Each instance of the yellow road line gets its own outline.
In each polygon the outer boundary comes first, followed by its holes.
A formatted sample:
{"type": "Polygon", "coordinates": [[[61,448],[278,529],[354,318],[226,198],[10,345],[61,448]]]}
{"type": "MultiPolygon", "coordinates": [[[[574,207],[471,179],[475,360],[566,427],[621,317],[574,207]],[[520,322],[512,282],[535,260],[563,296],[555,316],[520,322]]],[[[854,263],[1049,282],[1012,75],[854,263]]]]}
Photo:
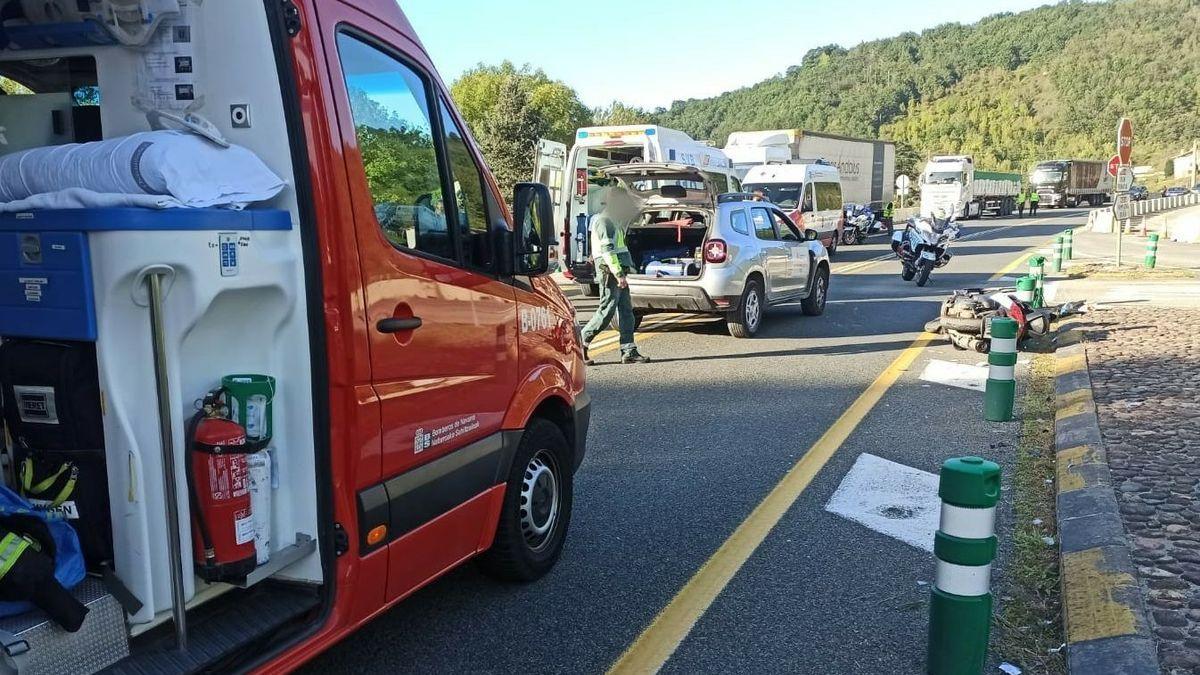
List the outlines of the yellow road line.
{"type": "Polygon", "coordinates": [[[908,369],[934,335],[924,332],[890,364],[824,433],[692,577],[612,666],[609,675],[657,672],[664,665],[723,590],[829,460],[904,371],[908,369]]]}
{"type": "MultiPolygon", "coordinates": [[[[648,331],[657,327],[670,324],[681,320],[690,315],[679,313],[673,313],[671,314],[660,314],[645,318],[639,326],[639,331],[648,331]]],[[[619,339],[619,331],[610,329],[597,334],[592,341],[592,346],[597,349],[606,345],[611,342],[619,339]]]]}
{"type": "Polygon", "coordinates": [[[988,281],[995,281],[1013,272],[1027,263],[1028,259],[1038,252],[1047,245],[1053,243],[1053,239],[1046,242],[1034,246],[1026,250],[1019,256],[990,277],[988,281]]]}
{"type": "MultiPolygon", "coordinates": [[[[652,324],[640,326],[636,334],[638,342],[642,342],[664,333],[662,329],[677,325],[697,322],[689,318],[689,314],[674,314],[667,319],[658,321],[652,324]]],[[[596,340],[593,341],[588,353],[589,357],[593,357],[611,352],[620,348],[619,337],[615,337],[611,340],[596,346],[596,340]]],[[[712,320],[713,316],[699,315],[705,320],[712,320]]]]}

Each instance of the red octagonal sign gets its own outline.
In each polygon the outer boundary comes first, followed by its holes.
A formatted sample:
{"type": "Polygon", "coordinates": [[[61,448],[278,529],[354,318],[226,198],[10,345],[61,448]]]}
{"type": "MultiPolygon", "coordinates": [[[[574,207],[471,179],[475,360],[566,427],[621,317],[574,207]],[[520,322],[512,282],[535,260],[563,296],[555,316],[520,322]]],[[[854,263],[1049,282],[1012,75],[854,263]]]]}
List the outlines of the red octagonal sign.
{"type": "Polygon", "coordinates": [[[1121,164],[1129,164],[1132,150],[1132,140],[1133,134],[1132,121],[1128,118],[1122,118],[1118,124],[1117,129],[1117,153],[1120,160],[1121,164]]]}
{"type": "Polygon", "coordinates": [[[1110,176],[1115,177],[1117,176],[1119,168],[1122,163],[1119,155],[1114,155],[1109,161],[1107,167],[1107,171],[1110,176]]]}

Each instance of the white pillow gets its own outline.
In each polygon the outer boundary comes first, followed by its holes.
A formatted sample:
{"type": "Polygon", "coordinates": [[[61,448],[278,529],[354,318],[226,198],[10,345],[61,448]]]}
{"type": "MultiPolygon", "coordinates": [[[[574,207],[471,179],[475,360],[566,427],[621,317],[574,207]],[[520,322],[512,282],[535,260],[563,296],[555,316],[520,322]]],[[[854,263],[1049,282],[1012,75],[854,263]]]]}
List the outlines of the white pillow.
{"type": "Polygon", "coordinates": [[[220,147],[192,133],[172,129],[140,133],[96,142],[36,148],[0,157],[0,201],[9,202],[36,195],[77,188],[103,193],[169,195],[188,207],[232,206],[271,199],[285,188],[285,182],[275,174],[252,152],[241,146],[220,147]]]}

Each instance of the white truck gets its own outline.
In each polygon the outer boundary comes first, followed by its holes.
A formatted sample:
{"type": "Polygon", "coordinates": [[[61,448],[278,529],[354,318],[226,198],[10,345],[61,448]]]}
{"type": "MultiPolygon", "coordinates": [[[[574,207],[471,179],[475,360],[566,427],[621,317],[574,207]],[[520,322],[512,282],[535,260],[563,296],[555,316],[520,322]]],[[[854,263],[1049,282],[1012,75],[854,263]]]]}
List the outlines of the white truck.
{"type": "Polygon", "coordinates": [[[602,167],[639,162],[658,163],[677,163],[698,168],[718,193],[734,192],[741,188],[731,162],[722,150],[702,141],[694,140],[684,132],[654,125],[624,125],[580,128],[577,132],[574,145],[568,150],[565,144],[547,139],[539,140],[533,181],[549,186],[555,205],[555,219],[561,226],[557,253],[564,272],[580,284],[586,295],[593,296],[599,292],[591,259],[590,242],[587,229],[590,216],[599,210],[604,187],[611,181],[599,172],[602,167]]]}
{"type": "Polygon", "coordinates": [[[977,170],[972,157],[965,155],[945,155],[931,157],[920,176],[921,215],[930,216],[940,209],[959,219],[977,218],[986,213],[996,216],[1006,216],[1016,212],[1016,198],[1021,190],[1021,175],[1017,173],[999,172],[977,170]]]}
{"type": "Polygon", "coordinates": [[[752,167],[777,164],[817,164],[819,160],[834,166],[839,170],[845,203],[869,204],[878,209],[894,198],[895,169],[895,145],[892,141],[853,138],[799,129],[775,130],[731,133],[723,151],[730,159],[739,178],[743,178],[752,167]]]}

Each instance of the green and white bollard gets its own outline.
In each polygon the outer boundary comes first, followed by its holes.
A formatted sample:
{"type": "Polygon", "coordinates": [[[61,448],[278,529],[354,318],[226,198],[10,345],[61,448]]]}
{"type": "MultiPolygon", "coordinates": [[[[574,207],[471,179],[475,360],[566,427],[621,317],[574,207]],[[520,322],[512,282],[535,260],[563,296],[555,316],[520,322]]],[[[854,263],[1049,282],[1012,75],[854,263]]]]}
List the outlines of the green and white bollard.
{"type": "Polygon", "coordinates": [[[1017,359],[1017,343],[1018,325],[1015,319],[1000,317],[993,319],[990,323],[989,375],[985,385],[984,416],[987,421],[998,422],[1005,422],[1012,420],[1015,397],[1015,367],[1017,359]]]}
{"type": "Polygon", "coordinates": [[[1065,260],[1073,260],[1073,229],[1067,229],[1064,233],[1064,247],[1063,256],[1065,260]]]}
{"type": "Polygon", "coordinates": [[[1045,302],[1044,295],[1045,257],[1040,255],[1034,255],[1029,262],[1029,276],[1035,278],[1034,307],[1039,308],[1043,307],[1045,302]]]}
{"type": "Polygon", "coordinates": [[[984,667],[989,640],[992,599],[990,592],[990,573],[998,542],[994,534],[995,508],[1000,491],[1000,468],[996,463],[976,457],[946,459],[940,471],[939,497],[942,501],[940,525],[935,537],[934,552],[937,559],[935,583],[931,593],[927,669],[929,675],[979,675],[984,667]]]}
{"type": "Polygon", "coordinates": [[[1063,265],[1063,258],[1064,236],[1060,234],[1056,238],[1052,248],[1053,271],[1057,273],[1062,271],[1063,265]]]}
{"type": "Polygon", "coordinates": [[[1159,237],[1159,233],[1150,233],[1146,248],[1146,252],[1144,262],[1145,269],[1155,269],[1156,265],[1157,252],[1159,237]]]}
{"type": "Polygon", "coordinates": [[[1032,275],[1019,278],[1016,285],[1016,291],[1015,295],[1018,300],[1031,306],[1033,306],[1036,296],[1036,289],[1037,281],[1032,275]]]}

